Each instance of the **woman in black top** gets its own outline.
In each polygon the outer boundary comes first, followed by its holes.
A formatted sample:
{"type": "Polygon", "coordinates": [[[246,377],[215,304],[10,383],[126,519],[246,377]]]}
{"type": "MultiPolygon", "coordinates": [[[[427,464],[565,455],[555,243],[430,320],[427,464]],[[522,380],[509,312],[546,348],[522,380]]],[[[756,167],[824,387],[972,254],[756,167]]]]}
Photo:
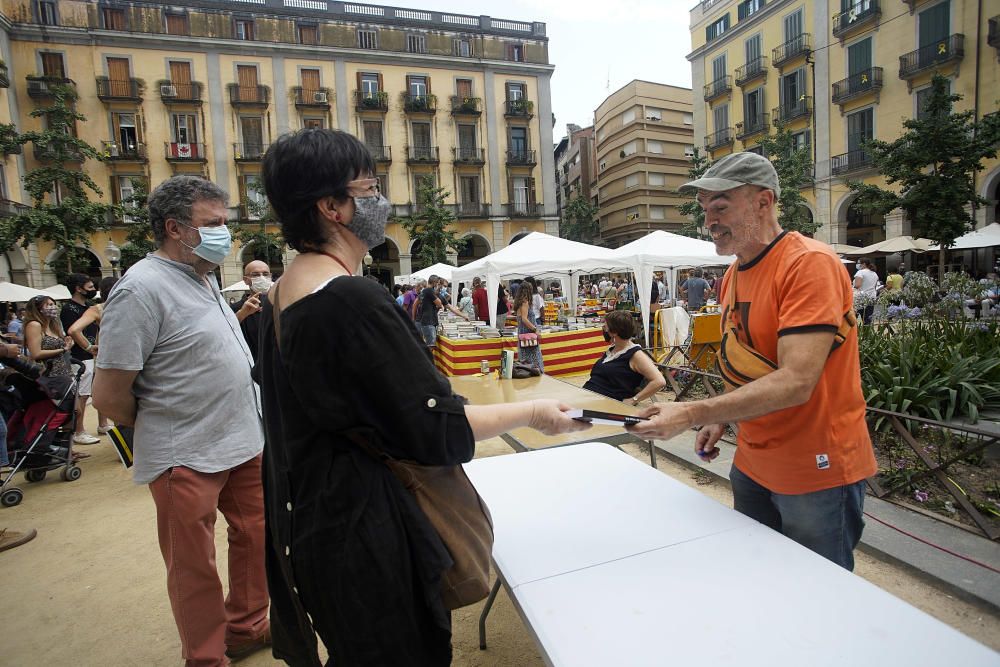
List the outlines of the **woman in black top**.
{"type": "Polygon", "coordinates": [[[577,430],[579,423],[563,414],[569,408],[552,400],[490,406],[468,406],[435,368],[414,324],[378,284],[353,275],[368,249],[382,243],[390,204],[379,194],[372,156],[356,138],[342,131],[310,129],[283,136],[269,148],[263,162],[262,181],[287,243],[300,252],[270,293],[262,318],[260,356],[256,370],[262,393],[266,441],[263,470],[267,527],[266,550],[274,655],[293,665],[317,666],[316,632],[329,650],[329,665],[448,665],[451,659],[450,618],[440,598],[441,575],[452,561],[436,532],[411,496],[383,463],[355,443],[359,437],[392,457],[430,465],[456,465],[472,459],[475,441],[527,424],[547,434],[577,430]],[[280,342],[275,336],[274,316],[280,320],[280,342]]]}
{"type": "Polygon", "coordinates": [[[584,388],[633,405],[653,395],[665,385],[665,380],[649,356],[635,343],[631,340],[635,333],[635,324],[630,313],[623,311],[611,311],[605,317],[604,338],[612,344],[604,356],[597,360],[592,368],[591,375],[584,388]],[[646,385],[640,389],[640,385],[645,379],[646,385]]]}

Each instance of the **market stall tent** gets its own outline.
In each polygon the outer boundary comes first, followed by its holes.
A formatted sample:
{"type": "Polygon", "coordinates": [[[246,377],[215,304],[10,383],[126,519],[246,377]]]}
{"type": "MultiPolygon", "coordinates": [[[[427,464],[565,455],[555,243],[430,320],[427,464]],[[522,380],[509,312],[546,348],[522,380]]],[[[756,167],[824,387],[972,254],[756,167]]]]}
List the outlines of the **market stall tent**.
{"type": "MultiPolygon", "coordinates": [[[[968,233],[956,239],[955,244],[947,249],[955,251],[967,250],[1000,246],[1000,223],[995,222],[981,228],[968,233]]],[[[939,250],[939,246],[935,245],[928,249],[934,251],[939,250]]]]}
{"type": "Polygon", "coordinates": [[[40,290],[10,282],[0,282],[0,301],[7,302],[25,302],[44,293],[40,290]]]}
{"type": "Polygon", "coordinates": [[[430,276],[435,275],[452,282],[452,273],[457,269],[454,266],[442,263],[436,263],[424,269],[412,273],[409,277],[410,281],[418,279],[427,280],[430,276]]]}

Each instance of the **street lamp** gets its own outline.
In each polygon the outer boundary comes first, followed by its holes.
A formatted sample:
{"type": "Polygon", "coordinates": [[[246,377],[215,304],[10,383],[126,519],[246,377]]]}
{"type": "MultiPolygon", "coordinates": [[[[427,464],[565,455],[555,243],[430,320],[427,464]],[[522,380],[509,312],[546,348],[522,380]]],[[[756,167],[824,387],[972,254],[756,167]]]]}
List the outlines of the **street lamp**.
{"type": "Polygon", "coordinates": [[[370,268],[372,265],[374,260],[370,253],[366,253],[363,259],[363,263],[365,268],[365,274],[370,274],[370,268]]]}
{"type": "Polygon", "coordinates": [[[114,244],[112,240],[109,239],[108,243],[105,249],[105,255],[109,262],[111,263],[113,272],[113,277],[117,279],[118,277],[118,268],[121,257],[121,251],[119,247],[114,244]]]}

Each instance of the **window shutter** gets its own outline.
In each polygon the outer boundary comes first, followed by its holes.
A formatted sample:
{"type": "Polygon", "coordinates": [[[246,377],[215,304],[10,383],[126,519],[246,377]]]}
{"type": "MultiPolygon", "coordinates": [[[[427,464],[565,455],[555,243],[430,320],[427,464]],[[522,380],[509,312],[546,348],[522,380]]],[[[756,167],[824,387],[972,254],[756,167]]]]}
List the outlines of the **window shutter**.
{"type": "Polygon", "coordinates": [[[362,86],[362,72],[358,71],[356,74],[356,85],[357,83],[356,89],[360,94],[363,89],[362,86]]]}
{"type": "Polygon", "coordinates": [[[424,78],[426,89],[426,94],[429,95],[431,94],[431,77],[429,76],[424,77],[424,78]]]}
{"type": "Polygon", "coordinates": [[[529,189],[528,196],[528,203],[532,205],[536,204],[535,184],[535,180],[536,179],[532,178],[528,180],[529,189]]]}
{"type": "Polygon", "coordinates": [[[378,73],[377,76],[378,91],[381,92],[384,90],[383,83],[383,75],[380,73],[378,73]]]}

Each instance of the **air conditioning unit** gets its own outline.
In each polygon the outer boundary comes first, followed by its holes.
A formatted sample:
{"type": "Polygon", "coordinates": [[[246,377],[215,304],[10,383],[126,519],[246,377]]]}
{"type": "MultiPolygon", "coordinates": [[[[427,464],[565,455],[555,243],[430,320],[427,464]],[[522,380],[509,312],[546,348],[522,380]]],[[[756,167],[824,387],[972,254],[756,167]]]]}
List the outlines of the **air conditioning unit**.
{"type": "Polygon", "coordinates": [[[328,102],[328,96],[327,92],[318,91],[320,92],[314,92],[313,99],[314,103],[320,103],[324,104],[328,102]]]}
{"type": "Polygon", "coordinates": [[[160,85],[160,91],[161,97],[177,97],[177,90],[176,86],[172,85],[160,85]]]}

